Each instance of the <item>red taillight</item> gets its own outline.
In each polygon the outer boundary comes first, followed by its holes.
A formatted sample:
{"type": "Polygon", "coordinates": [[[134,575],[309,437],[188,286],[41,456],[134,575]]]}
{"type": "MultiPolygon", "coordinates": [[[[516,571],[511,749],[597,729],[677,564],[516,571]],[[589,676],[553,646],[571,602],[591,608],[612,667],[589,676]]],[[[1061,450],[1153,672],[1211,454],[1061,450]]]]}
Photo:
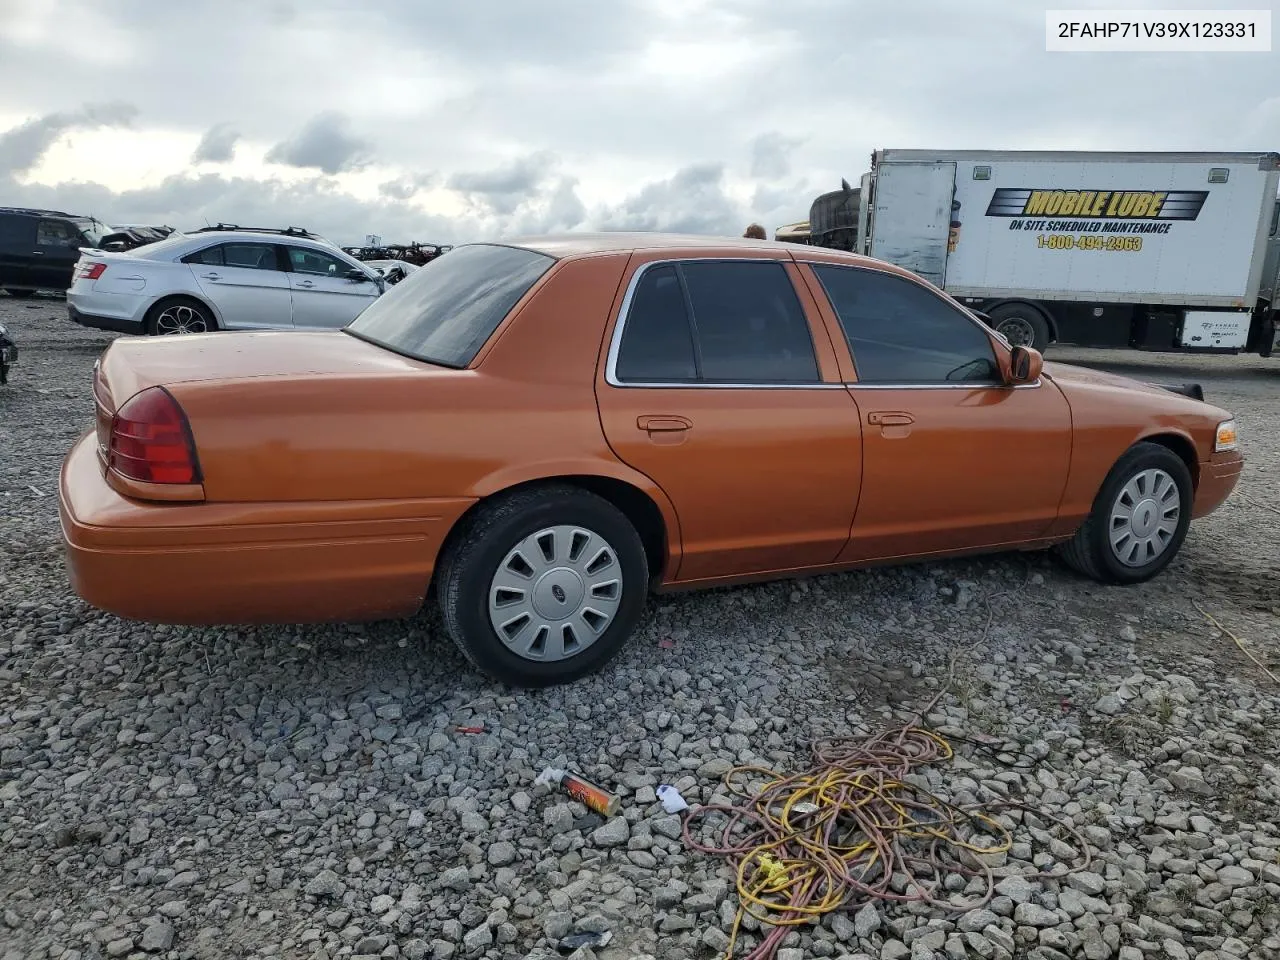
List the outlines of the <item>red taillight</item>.
{"type": "Polygon", "coordinates": [[[80,265],[77,272],[77,279],[97,280],[104,273],[107,268],[107,264],[100,262],[88,262],[80,265]]]}
{"type": "Polygon", "coordinates": [[[162,387],[151,387],[140,392],[127,401],[115,414],[111,427],[108,460],[109,467],[124,477],[143,482],[163,484],[190,484],[199,482],[199,471],[190,430],[183,412],[172,395],[162,387]]]}

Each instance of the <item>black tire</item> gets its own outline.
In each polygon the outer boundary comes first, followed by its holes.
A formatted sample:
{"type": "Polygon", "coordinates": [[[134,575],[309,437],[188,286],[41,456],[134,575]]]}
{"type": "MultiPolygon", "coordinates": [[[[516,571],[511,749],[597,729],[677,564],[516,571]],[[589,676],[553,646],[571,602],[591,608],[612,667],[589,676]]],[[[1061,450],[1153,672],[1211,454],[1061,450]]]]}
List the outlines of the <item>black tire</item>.
{"type": "Polygon", "coordinates": [[[1041,311],[1035,307],[1027,304],[1014,303],[1001,305],[988,312],[992,328],[1003,335],[1013,346],[1030,346],[1043,354],[1050,341],[1050,327],[1047,319],[1041,311]]]}
{"type": "Polygon", "coordinates": [[[558,484],[527,489],[493,499],[475,512],[452,537],[436,573],[437,600],[447,632],[474,667],[497,681],[516,687],[539,688],[569,682],[600,669],[622,649],[642,613],[648,590],[648,569],[645,551],[638,533],[624,514],[602,497],[571,486],[558,484]],[[518,655],[503,642],[489,619],[489,596],[493,578],[508,555],[523,539],[557,524],[580,526],[604,538],[612,549],[621,570],[621,596],[615,616],[601,634],[578,653],[557,661],[538,661],[518,655]]]}
{"type": "Polygon", "coordinates": [[[34,296],[37,291],[33,289],[16,289],[7,287],[3,290],[11,297],[17,299],[26,299],[34,296]]]}
{"type": "Polygon", "coordinates": [[[147,313],[145,324],[146,333],[151,336],[168,335],[177,335],[182,332],[212,332],[218,330],[217,322],[209,308],[199,301],[189,297],[175,296],[158,301],[147,313]],[[167,326],[164,319],[171,310],[185,308],[196,315],[204,326],[204,330],[181,331],[161,328],[167,326]]]}
{"type": "Polygon", "coordinates": [[[1113,466],[1094,501],[1091,513],[1072,539],[1056,548],[1059,558],[1073,570],[1098,582],[1109,584],[1135,584],[1149,580],[1164,570],[1177,554],[1185,538],[1191,519],[1194,492],[1191,475],[1183,460],[1166,447],[1150,442],[1139,442],[1129,449],[1113,466]],[[1112,508],[1125,485],[1138,474],[1150,469],[1162,470],[1172,478],[1178,489],[1179,513],[1176,530],[1161,552],[1148,562],[1139,566],[1125,565],[1115,554],[1109,542],[1109,525],[1112,508]]]}

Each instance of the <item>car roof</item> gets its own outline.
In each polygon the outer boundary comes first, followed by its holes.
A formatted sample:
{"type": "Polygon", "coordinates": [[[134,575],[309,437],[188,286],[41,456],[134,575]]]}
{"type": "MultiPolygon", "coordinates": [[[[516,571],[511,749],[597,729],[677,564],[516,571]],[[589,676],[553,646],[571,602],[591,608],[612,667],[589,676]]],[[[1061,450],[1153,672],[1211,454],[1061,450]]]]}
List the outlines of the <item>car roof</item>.
{"type": "Polygon", "coordinates": [[[87,215],[68,213],[64,211],[35,208],[25,208],[0,206],[0,215],[8,215],[38,217],[54,219],[65,219],[91,221],[93,217],[87,215]]]}
{"type": "Polygon", "coordinates": [[[840,263],[869,267],[909,275],[909,272],[882,261],[849,252],[817,246],[747,238],[649,232],[605,232],[601,233],[576,233],[522,237],[498,242],[504,245],[526,249],[560,259],[591,256],[606,253],[625,253],[669,250],[678,256],[728,257],[767,253],[792,257],[796,259],[840,263]]]}
{"type": "Polygon", "coordinates": [[[315,251],[355,263],[359,262],[329,242],[293,235],[281,235],[258,232],[221,230],[213,232],[193,233],[173,232],[162,240],[125,251],[121,254],[144,260],[165,262],[178,260],[190,253],[231,242],[292,246],[315,251]]]}
{"type": "MultiPolygon", "coordinates": [[[[341,249],[324,240],[301,236],[250,231],[240,231],[222,230],[211,232],[203,232],[181,233],[182,240],[190,243],[193,248],[216,245],[231,242],[246,242],[305,247],[328,253],[342,253],[341,249]]],[[[169,236],[176,239],[180,234],[176,233],[169,236]]]]}

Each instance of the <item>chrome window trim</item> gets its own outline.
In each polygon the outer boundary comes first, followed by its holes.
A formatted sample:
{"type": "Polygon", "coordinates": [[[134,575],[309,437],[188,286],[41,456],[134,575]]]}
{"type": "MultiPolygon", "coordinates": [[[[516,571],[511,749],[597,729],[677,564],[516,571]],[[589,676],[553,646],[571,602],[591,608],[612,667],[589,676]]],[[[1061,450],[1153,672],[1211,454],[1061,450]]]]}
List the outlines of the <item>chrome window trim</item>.
{"type": "MultiPolygon", "coordinates": [[[[625,382],[618,379],[616,369],[622,337],[636,290],[643,275],[652,267],[694,262],[734,263],[738,262],[759,263],[776,263],[784,267],[793,260],[781,257],[706,257],[684,256],[646,262],[637,269],[630,280],[620,308],[611,339],[606,361],[605,380],[608,385],[619,388],[670,389],[844,389],[845,384],[818,381],[789,383],[783,382],[734,383],[705,381],[625,382]]],[[[812,329],[806,329],[814,350],[815,363],[820,367],[812,329]]],[[[810,323],[805,313],[806,326],[810,323]]],[[[800,301],[802,312],[804,303],[800,301]]]]}
{"type": "MultiPolygon", "coordinates": [[[[734,383],[699,381],[625,382],[618,379],[616,369],[621,341],[635,292],[644,273],[652,267],[689,262],[770,262],[785,265],[788,259],[769,257],[693,257],[686,256],[649,261],[639,266],[630,280],[619,310],[606,358],[605,382],[614,388],[657,389],[760,389],[827,390],[856,389],[865,390],[1010,389],[1009,385],[997,383],[941,384],[904,383],[866,384],[854,381],[835,382],[759,383],[734,383]]],[[[798,260],[793,258],[790,262],[833,266],[888,273],[864,267],[818,260],[798,260]]],[[[960,313],[989,335],[993,331],[961,309],[960,313]]],[[[1013,385],[1012,389],[1033,389],[1042,386],[1042,380],[1038,378],[1034,383],[1013,385]]]]}
{"type": "Polygon", "coordinates": [[[986,389],[990,390],[1027,389],[1039,388],[1042,384],[1042,378],[1037,378],[1035,382],[1025,384],[985,383],[978,382],[947,384],[931,384],[909,383],[891,384],[850,382],[845,385],[850,389],[857,390],[902,390],[906,389],[923,390],[963,390],[986,389]]]}

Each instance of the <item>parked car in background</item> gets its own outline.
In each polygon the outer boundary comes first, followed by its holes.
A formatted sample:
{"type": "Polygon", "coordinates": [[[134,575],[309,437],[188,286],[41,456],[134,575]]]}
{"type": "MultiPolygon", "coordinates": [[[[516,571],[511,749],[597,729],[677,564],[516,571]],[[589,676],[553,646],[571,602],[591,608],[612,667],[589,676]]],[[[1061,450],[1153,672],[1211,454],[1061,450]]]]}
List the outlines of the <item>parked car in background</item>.
{"type": "Polygon", "coordinates": [[[167,226],[157,226],[138,224],[113,224],[108,228],[110,232],[102,238],[97,247],[100,249],[118,252],[137,248],[166,238],[174,232],[174,228],[167,226]]]}
{"type": "Polygon", "coordinates": [[[399,283],[419,267],[407,261],[397,260],[361,260],[365,265],[377,271],[390,284],[399,283]]]}
{"type": "Polygon", "coordinates": [[[15,297],[27,297],[42,289],[61,291],[67,289],[72,280],[72,273],[82,247],[95,247],[112,229],[90,216],[76,215],[60,211],[28,208],[0,207],[0,288],[15,297]]]}
{"type": "Polygon", "coordinates": [[[763,241],[616,234],[463,245],[397,284],[341,332],[252,333],[111,344],[94,375],[98,427],[70,451],[61,474],[61,515],[74,587],[87,602],[129,618],[190,624],[368,619],[411,615],[433,591],[449,633],[472,662],[501,681],[533,687],[566,681],[597,669],[617,653],[638,621],[647,594],[923,558],[1056,547],[1070,566],[1104,583],[1136,584],[1160,573],[1179,551],[1191,520],[1217,508],[1234,488],[1243,465],[1230,413],[1176,391],[1043,360],[1032,347],[1010,345],[950,297],[901,268],[848,253],[763,241]]]}
{"type": "Polygon", "coordinates": [[[422,266],[452,249],[452,245],[415,242],[408,244],[395,244],[351,246],[341,248],[348,254],[363,261],[374,261],[391,260],[408,262],[416,266],[422,266]]]}
{"type": "Polygon", "coordinates": [[[70,319],[85,326],[121,332],[160,335],[242,329],[342,328],[386,289],[384,278],[321,238],[295,229],[273,231],[222,226],[172,236],[127,252],[110,252],[93,249],[83,251],[67,296],[70,319]]]}

